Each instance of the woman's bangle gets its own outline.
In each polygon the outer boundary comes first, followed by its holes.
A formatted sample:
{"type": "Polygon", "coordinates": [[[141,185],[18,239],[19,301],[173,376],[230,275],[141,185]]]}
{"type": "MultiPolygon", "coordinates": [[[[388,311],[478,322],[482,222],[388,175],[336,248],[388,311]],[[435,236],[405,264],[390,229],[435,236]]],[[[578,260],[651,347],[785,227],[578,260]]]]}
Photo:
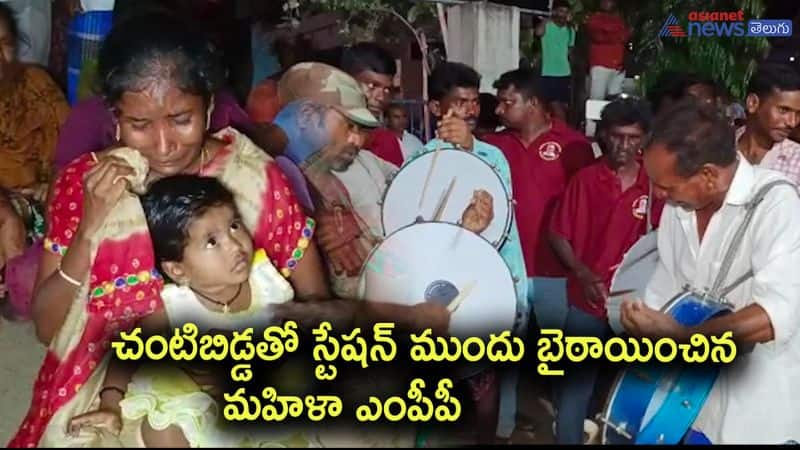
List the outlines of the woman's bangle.
{"type": "Polygon", "coordinates": [[[114,386],[106,386],[101,389],[99,393],[99,397],[103,397],[101,396],[107,391],[114,391],[118,392],[123,398],[127,392],[122,389],[118,387],[114,386]]]}
{"type": "Polygon", "coordinates": [[[77,287],[79,287],[83,284],[81,282],[71,277],[64,272],[59,264],[58,268],[58,272],[61,277],[66,281],[71,284],[77,287]]]}

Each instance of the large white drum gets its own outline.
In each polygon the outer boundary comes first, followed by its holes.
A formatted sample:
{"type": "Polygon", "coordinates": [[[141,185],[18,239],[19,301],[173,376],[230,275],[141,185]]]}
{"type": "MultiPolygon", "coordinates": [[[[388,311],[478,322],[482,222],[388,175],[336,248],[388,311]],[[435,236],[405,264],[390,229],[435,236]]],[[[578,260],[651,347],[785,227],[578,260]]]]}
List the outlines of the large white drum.
{"type": "Polygon", "coordinates": [[[416,222],[442,222],[455,224],[460,221],[476,190],[485,190],[493,197],[494,218],[488,227],[480,234],[498,249],[505,241],[511,225],[513,210],[510,196],[497,171],[479,157],[468,151],[453,149],[439,149],[422,155],[407,163],[393,178],[386,190],[382,202],[382,220],[384,235],[388,236],[401,228],[416,222]]]}
{"type": "Polygon", "coordinates": [[[517,304],[515,287],[510,270],[496,249],[485,240],[476,234],[453,224],[428,222],[409,226],[397,230],[374,249],[368,258],[361,275],[361,299],[407,305],[414,305],[425,301],[438,302],[451,309],[449,334],[462,338],[473,336],[487,338],[492,333],[498,334],[506,330],[513,331],[517,304]]]}
{"type": "Polygon", "coordinates": [[[644,300],[645,290],[657,267],[659,260],[657,245],[657,231],[652,231],[643,236],[628,250],[613,277],[610,289],[611,294],[608,298],[606,304],[609,325],[616,334],[623,334],[625,330],[620,320],[622,300],[644,300]]]}

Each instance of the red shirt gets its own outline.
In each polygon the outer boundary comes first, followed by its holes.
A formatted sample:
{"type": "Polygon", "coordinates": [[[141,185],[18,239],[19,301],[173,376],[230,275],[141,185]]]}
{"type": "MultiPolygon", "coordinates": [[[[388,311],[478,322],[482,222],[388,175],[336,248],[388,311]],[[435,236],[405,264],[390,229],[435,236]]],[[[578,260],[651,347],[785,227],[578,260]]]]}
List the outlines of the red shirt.
{"type": "Polygon", "coordinates": [[[595,66],[601,66],[617,70],[623,70],[625,46],[630,37],[630,31],[619,14],[611,14],[603,12],[598,12],[589,17],[586,26],[590,41],[589,58],[590,67],[595,66]]]}
{"type": "MultiPolygon", "coordinates": [[[[623,193],[618,178],[603,159],[578,172],[571,180],[553,215],[550,230],[570,242],[576,257],[601,278],[609,290],[615,267],[622,261],[625,252],[646,232],[646,216],[649,187],[649,179],[643,166],[641,166],[636,182],[623,193]]],[[[567,275],[567,291],[569,303],[579,309],[601,319],[606,319],[605,304],[594,305],[585,298],[583,288],[573,272],[567,275]]],[[[651,223],[657,227],[664,201],[655,200],[651,213],[651,223]]]]}
{"type": "Polygon", "coordinates": [[[547,237],[550,216],[557,200],[562,194],[569,180],[577,171],[593,162],[595,158],[591,145],[585,137],[562,122],[554,120],[550,129],[537,138],[533,143],[526,148],[519,138],[516,132],[510,130],[486,135],[485,141],[500,148],[508,161],[511,171],[513,195],[516,202],[515,213],[528,276],[551,277],[564,277],[566,270],[549,245],[547,237]]]}
{"type": "Polygon", "coordinates": [[[386,128],[377,128],[371,132],[369,138],[364,147],[380,158],[393,164],[398,167],[403,166],[404,158],[401,147],[401,143],[397,135],[392,131],[386,128]]]}

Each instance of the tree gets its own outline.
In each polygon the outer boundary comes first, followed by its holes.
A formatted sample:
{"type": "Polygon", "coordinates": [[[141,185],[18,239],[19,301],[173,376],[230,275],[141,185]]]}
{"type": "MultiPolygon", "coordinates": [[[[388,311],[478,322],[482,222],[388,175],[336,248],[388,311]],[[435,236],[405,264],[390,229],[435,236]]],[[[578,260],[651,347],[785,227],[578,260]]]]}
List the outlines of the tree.
{"type": "Polygon", "coordinates": [[[625,13],[629,23],[634,25],[635,34],[633,38],[634,56],[640,66],[645,68],[642,74],[642,86],[645,92],[652,88],[661,73],[667,70],[693,72],[710,77],[723,87],[736,99],[742,99],[746,93],[747,84],[755,69],[758,61],[765,57],[769,47],[767,39],[762,37],[658,37],[668,15],[674,15],[682,26],[686,28],[689,11],[744,11],[745,20],[761,17],[765,9],[764,0],[663,0],[655,1],[628,3],[625,13]]]}

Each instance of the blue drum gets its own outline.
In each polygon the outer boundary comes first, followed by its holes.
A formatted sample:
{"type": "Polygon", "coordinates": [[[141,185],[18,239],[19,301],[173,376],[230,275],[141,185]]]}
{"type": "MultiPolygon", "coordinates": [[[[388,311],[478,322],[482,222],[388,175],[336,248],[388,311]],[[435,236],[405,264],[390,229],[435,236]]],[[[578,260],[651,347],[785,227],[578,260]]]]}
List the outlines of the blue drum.
{"type": "MultiPolygon", "coordinates": [[[[616,378],[602,417],[597,417],[602,423],[602,440],[604,444],[679,444],[697,417],[718,376],[719,368],[712,365],[693,365],[676,362],[667,364],[656,362],[630,365],[616,378]]],[[[670,301],[662,310],[684,326],[694,326],[718,316],[732,312],[732,306],[709,298],[701,294],[687,290],[670,301]]]]}

